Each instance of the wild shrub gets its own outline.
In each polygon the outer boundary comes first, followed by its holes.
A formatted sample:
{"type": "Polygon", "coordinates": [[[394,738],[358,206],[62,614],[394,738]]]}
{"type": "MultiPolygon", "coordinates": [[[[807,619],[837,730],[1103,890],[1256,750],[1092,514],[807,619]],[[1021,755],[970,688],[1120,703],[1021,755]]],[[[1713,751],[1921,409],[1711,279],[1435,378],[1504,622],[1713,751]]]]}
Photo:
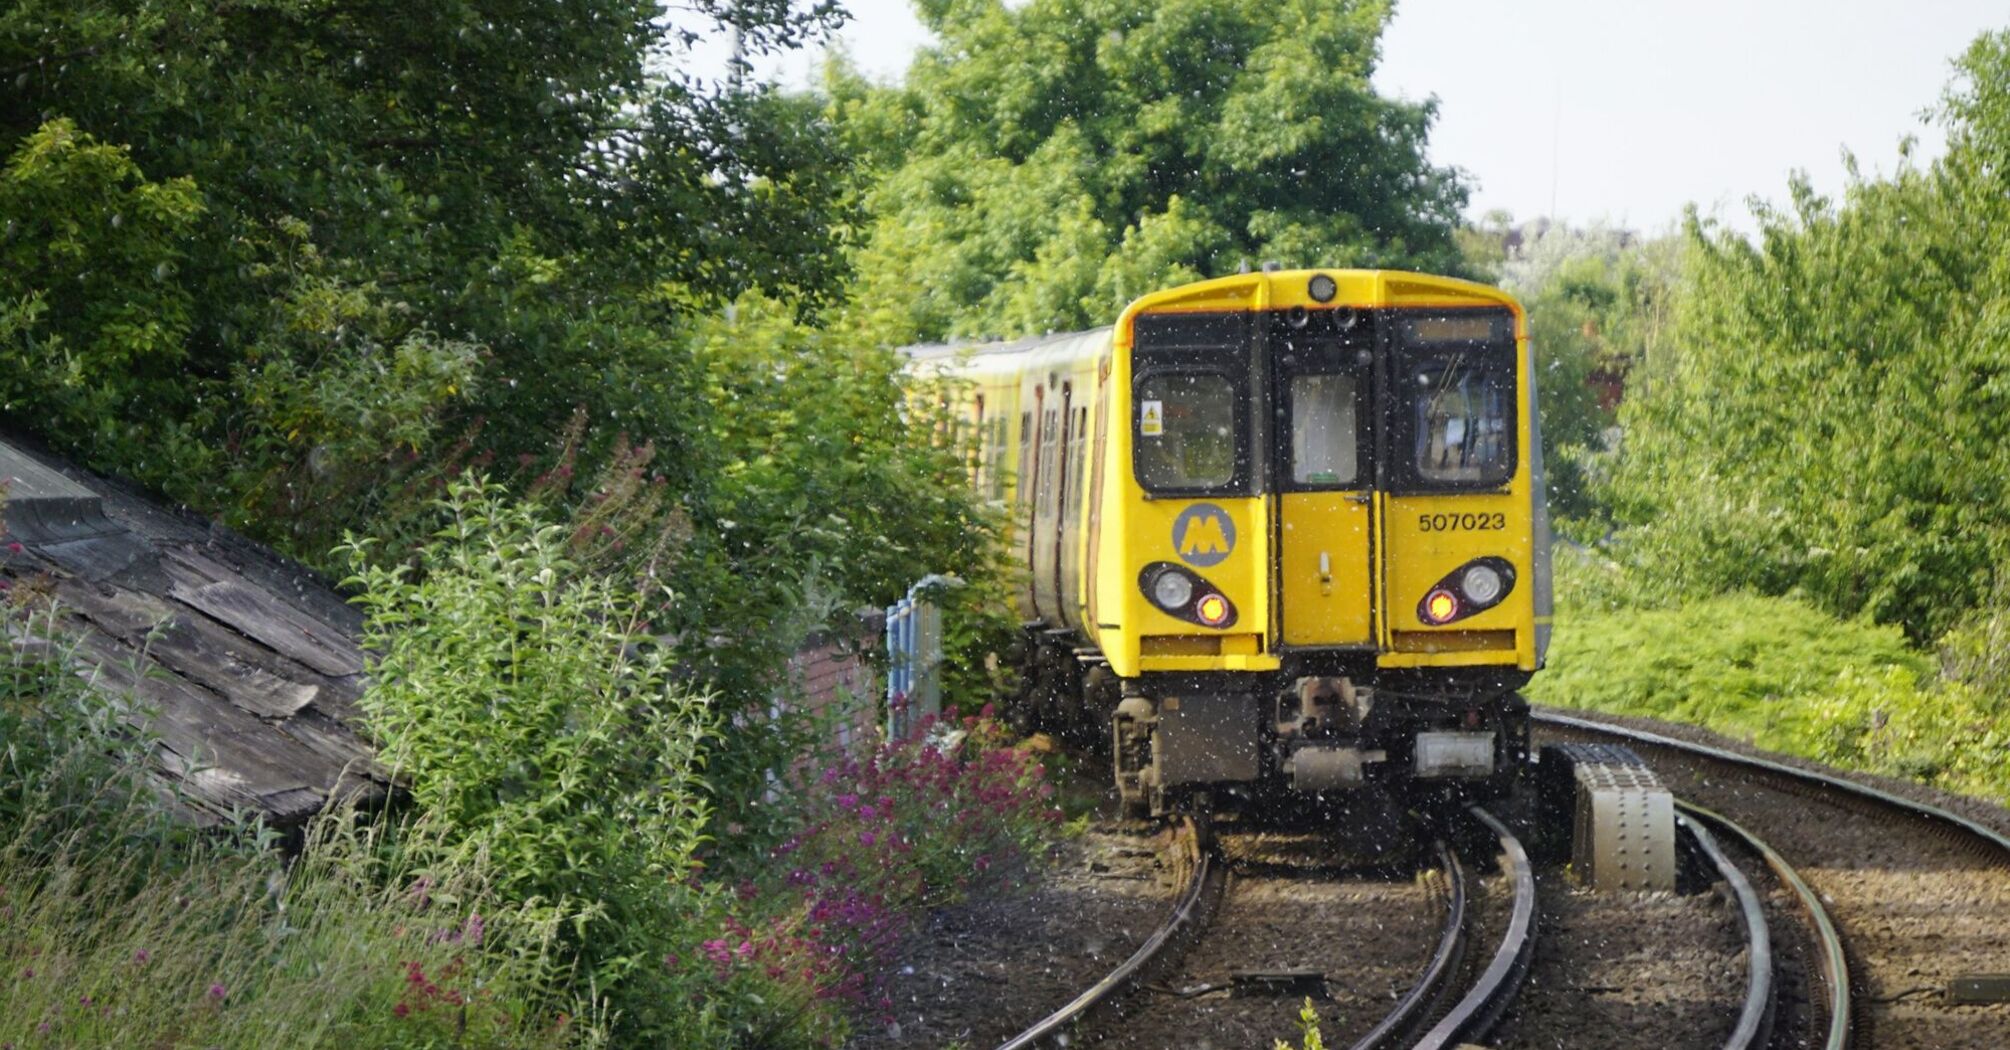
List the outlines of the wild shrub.
{"type": "Polygon", "coordinates": [[[1559,559],[1559,614],[1548,667],[1528,688],[1537,702],[1693,723],[1765,747],[1843,767],[1919,780],[1945,789],[2010,801],[2010,740],[2001,723],[2006,707],[1985,641],[1994,629],[1981,620],[1948,635],[1940,664],[1908,644],[1900,627],[1837,619],[1801,599],[1732,594],[1649,607],[1632,604],[1632,599],[1667,602],[1614,565],[1575,553],[1559,559]]]}
{"type": "Polygon", "coordinates": [[[813,1014],[774,1012],[771,1001],[789,995],[761,972],[710,972],[673,965],[667,955],[725,922],[727,900],[699,878],[698,850],[708,839],[702,750],[716,731],[707,696],[680,681],[663,641],[645,634],[651,606],[670,597],[645,577],[653,595],[621,587],[606,576],[579,572],[567,553],[567,530],[484,484],[463,480],[441,502],[445,526],[402,565],[371,565],[366,543],[350,545],[372,658],[364,707],[381,744],[380,759],[409,784],[413,801],[443,829],[420,853],[452,862],[488,857],[498,894],[555,921],[581,966],[580,985],[603,997],[623,1043],[690,1045],[797,1045],[824,1020],[813,1014]]]}

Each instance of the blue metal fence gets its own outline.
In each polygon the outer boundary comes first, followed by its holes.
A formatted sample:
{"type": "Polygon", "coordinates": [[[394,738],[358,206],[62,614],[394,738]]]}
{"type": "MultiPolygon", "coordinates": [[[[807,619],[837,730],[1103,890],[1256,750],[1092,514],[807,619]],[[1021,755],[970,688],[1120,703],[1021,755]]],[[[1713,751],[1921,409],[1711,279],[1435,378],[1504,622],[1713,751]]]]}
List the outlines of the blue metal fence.
{"type": "Polygon", "coordinates": [[[937,600],[944,590],[964,585],[956,577],[930,574],[909,589],[907,597],[888,608],[885,631],[888,659],[887,700],[887,738],[901,740],[917,731],[922,724],[941,712],[940,669],[943,660],[941,611],[937,600]]]}

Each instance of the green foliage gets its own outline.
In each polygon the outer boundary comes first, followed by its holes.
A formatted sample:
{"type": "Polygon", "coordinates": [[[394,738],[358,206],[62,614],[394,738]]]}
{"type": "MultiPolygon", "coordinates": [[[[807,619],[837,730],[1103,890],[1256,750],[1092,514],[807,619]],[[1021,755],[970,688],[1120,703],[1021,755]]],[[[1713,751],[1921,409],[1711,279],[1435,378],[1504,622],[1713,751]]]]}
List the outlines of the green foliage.
{"type": "Polygon", "coordinates": [[[837,245],[848,170],[814,104],[762,92],[722,93],[678,74],[697,28],[734,26],[751,55],[794,46],[843,19],[834,1],[683,4],[674,29],[654,0],[584,0],[492,7],[272,0],[225,4],[27,0],[0,9],[0,161],[0,347],[31,366],[0,376],[0,400],[53,444],[140,480],[318,563],[343,529],[415,517],[437,472],[427,458],[463,454],[442,437],[475,431],[495,457],[542,452],[581,405],[608,430],[591,436],[596,453],[624,426],[656,438],[675,481],[699,477],[676,336],[680,317],[759,286],[810,310],[837,297],[845,271],[837,245]]]}
{"type": "Polygon", "coordinates": [[[306,853],[290,864],[273,849],[276,836],[253,821],[205,833],[173,820],[170,802],[147,774],[148,740],[126,726],[128,700],[92,689],[74,672],[67,649],[52,642],[55,612],[0,601],[0,637],[10,641],[0,669],[0,975],[0,1045],[262,1048],[278,1045],[366,1050],[474,1045],[516,1048],[598,1045],[603,1037],[596,1024],[566,1022],[563,959],[553,952],[556,923],[550,915],[496,898],[482,854],[418,868],[411,858],[445,853],[416,847],[437,842],[438,826],[425,820],[374,829],[333,811],[308,828],[306,853]],[[391,836],[407,843],[403,853],[385,848],[391,836]]]}
{"type": "Polygon", "coordinates": [[[1531,685],[1528,695],[1537,702],[1695,724],[1765,747],[1848,768],[1913,779],[1999,801],[2010,800],[2010,762],[2003,725],[2009,696],[1977,645],[2000,627],[1993,621],[1971,624],[1945,642],[1940,676],[1931,659],[1909,645],[1897,627],[1839,620],[1802,600],[1735,594],[1678,601],[1619,566],[1581,553],[1566,553],[1558,562],[1558,619],[1548,667],[1531,685]]]}
{"type": "Polygon", "coordinates": [[[168,859],[131,849],[66,849],[53,857],[24,854],[0,826],[0,962],[9,978],[0,984],[0,1042],[20,1045],[264,1048],[278,1045],[366,1050],[419,1050],[457,1046],[532,1048],[600,1045],[604,1036],[591,1022],[572,1023],[554,1004],[562,989],[550,918],[494,898],[477,863],[419,871],[386,861],[378,834],[331,815],[315,826],[306,856],[289,868],[271,851],[250,851],[218,841],[194,842],[168,859]]]}
{"type": "Polygon", "coordinates": [[[644,632],[654,602],[675,600],[656,584],[646,596],[621,588],[604,575],[580,572],[567,555],[569,530],[504,497],[497,487],[462,480],[441,503],[447,524],[404,565],[376,566],[361,542],[348,547],[366,616],[365,645],[374,652],[364,704],[384,762],[408,784],[414,803],[442,829],[437,840],[403,846],[423,860],[457,864],[475,856],[489,860],[497,894],[555,922],[594,994],[603,997],[621,1041],[710,1045],[804,1039],[827,1019],[815,1014],[771,1013],[762,1004],[777,993],[760,973],[710,975],[665,965],[665,953],[721,923],[725,901],[697,878],[709,811],[701,781],[703,750],[716,725],[708,697],[682,683],[665,644],[644,632]]]}
{"type": "Polygon", "coordinates": [[[1795,182],[1791,210],[1765,212],[1757,244],[1690,222],[1686,285],[1676,304],[1674,335],[1622,412],[1628,443],[1609,491],[1619,521],[1630,525],[1625,556],[1686,595],[1740,587],[1775,595],[1797,590],[1822,610],[1902,624],[1915,642],[1927,642],[1991,599],[2010,548],[2010,486],[2000,450],[2010,446],[2010,244],[2010,109],[2002,104],[2010,32],[1985,35],[1961,62],[1964,79],[1948,97],[1949,153],[1928,171],[1903,170],[1891,181],[1855,180],[1839,206],[1795,182]]]}
{"type": "Polygon", "coordinates": [[[0,589],[0,638],[6,641],[4,660],[0,660],[0,835],[11,835],[10,848],[19,859],[45,858],[76,847],[136,849],[170,855],[189,837],[157,803],[163,801],[143,772],[149,742],[128,727],[124,702],[90,688],[71,666],[71,648],[57,641],[54,611],[11,589],[0,589]]]}
{"type": "Polygon", "coordinates": [[[125,149],[96,140],[65,118],[44,123],[0,153],[6,164],[0,171],[0,352],[9,362],[0,375],[0,402],[10,417],[43,419],[49,427],[89,436],[108,428],[130,402],[152,398],[173,383],[182,366],[194,302],[177,277],[186,254],[186,240],[204,210],[194,183],[186,178],[150,182],[125,149]]]}
{"type": "Polygon", "coordinates": [[[1685,602],[1679,608],[1610,610],[1580,616],[1567,607],[1557,627],[1548,669],[1531,685],[1530,698],[1543,702],[1693,722],[1773,746],[1812,729],[1811,703],[1845,673],[1881,675],[1895,670],[1916,679],[1929,672],[1931,663],[1910,648],[1896,628],[1838,621],[1802,601],[1734,594],[1685,602]]]}
{"type": "MultiPolygon", "coordinates": [[[[1504,287],[1520,297],[1528,312],[1531,342],[1535,352],[1544,448],[1552,510],[1562,518],[1584,520],[1602,516],[1596,490],[1605,469],[1607,431],[1616,421],[1600,390],[1620,391],[1635,374],[1635,365],[1656,358],[1667,335],[1671,303],[1679,283],[1680,244],[1668,239],[1640,243],[1630,234],[1595,226],[1588,229],[1543,225],[1512,259],[1504,256],[1496,264],[1504,287]]],[[[1505,215],[1499,221],[1486,244],[1498,245],[1507,233],[1505,215]]]]}
{"type": "Polygon", "coordinates": [[[372,662],[364,706],[380,744],[380,759],[408,783],[415,802],[460,834],[456,849],[489,854],[505,874],[502,889],[522,899],[545,899],[581,927],[605,923],[594,939],[603,945],[635,926],[663,886],[687,879],[703,835],[707,810],[697,790],[700,748],[711,727],[705,699],[674,683],[663,647],[639,633],[646,616],[640,595],[620,593],[605,579],[576,573],[563,554],[564,529],[502,499],[496,489],[467,482],[456,485],[444,504],[449,523],[408,565],[371,566],[361,546],[352,547],[372,662]]]}
{"type": "Polygon", "coordinates": [[[997,0],[924,3],[921,16],[942,42],[919,55],[900,88],[870,88],[840,67],[831,74],[832,109],[852,147],[877,173],[865,200],[873,218],[859,249],[861,324],[886,342],[1087,327],[1107,322],[1128,299],[1174,282],[1232,272],[1240,261],[1460,269],[1453,231],[1466,191],[1454,172],[1428,165],[1422,150],[1433,107],[1381,99],[1368,84],[1387,4],[1298,1],[1262,8],[1205,0],[1129,6],[1050,0],[1011,7],[997,0]]]}

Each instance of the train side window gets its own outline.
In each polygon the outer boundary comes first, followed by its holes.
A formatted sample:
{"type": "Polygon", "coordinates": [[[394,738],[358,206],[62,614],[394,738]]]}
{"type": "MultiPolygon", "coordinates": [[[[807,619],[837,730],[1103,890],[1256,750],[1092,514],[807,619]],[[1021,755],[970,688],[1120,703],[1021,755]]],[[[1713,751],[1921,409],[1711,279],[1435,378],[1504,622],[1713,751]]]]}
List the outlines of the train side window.
{"type": "Polygon", "coordinates": [[[1136,447],[1135,468],[1139,482],[1149,490],[1203,490],[1221,488],[1236,481],[1238,459],[1235,388],[1228,376],[1211,373],[1156,373],[1139,379],[1134,399],[1136,447]]]}
{"type": "Polygon", "coordinates": [[[1294,485],[1319,487],[1345,485],[1357,481],[1359,473],[1358,437],[1360,432],[1358,414],[1360,383],[1356,376],[1347,374],[1302,374],[1290,378],[1291,432],[1291,474],[1294,485]]]}

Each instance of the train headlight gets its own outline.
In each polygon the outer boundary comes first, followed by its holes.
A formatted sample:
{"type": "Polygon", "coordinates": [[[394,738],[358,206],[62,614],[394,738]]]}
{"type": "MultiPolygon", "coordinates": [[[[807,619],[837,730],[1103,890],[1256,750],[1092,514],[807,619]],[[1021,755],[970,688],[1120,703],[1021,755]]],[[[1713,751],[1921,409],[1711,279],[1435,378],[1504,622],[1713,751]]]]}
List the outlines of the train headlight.
{"type": "Polygon", "coordinates": [[[1178,572],[1166,571],[1160,573],[1152,583],[1152,599],[1163,608],[1172,611],[1183,610],[1193,597],[1194,589],[1191,579],[1178,572]]]}
{"type": "Polygon", "coordinates": [[[1337,296],[1337,283],[1333,277],[1324,273],[1312,276],[1308,283],[1308,295],[1315,301],[1321,303],[1331,302],[1337,296]]]}
{"type": "Polygon", "coordinates": [[[1468,601],[1480,606],[1491,605],[1500,598],[1504,587],[1504,582],[1500,573],[1490,565],[1481,563],[1467,568],[1463,574],[1460,587],[1468,601]]]}
{"type": "Polygon", "coordinates": [[[1195,609],[1196,614],[1203,623],[1209,626],[1221,626],[1228,621],[1231,610],[1226,598],[1219,594],[1209,594],[1201,598],[1195,609]]]}
{"type": "Polygon", "coordinates": [[[1516,576],[1513,564],[1499,556],[1485,556],[1471,561],[1451,571],[1428,590],[1417,606],[1417,618],[1427,626],[1440,626],[1476,615],[1498,606],[1514,589],[1516,576]]]}

